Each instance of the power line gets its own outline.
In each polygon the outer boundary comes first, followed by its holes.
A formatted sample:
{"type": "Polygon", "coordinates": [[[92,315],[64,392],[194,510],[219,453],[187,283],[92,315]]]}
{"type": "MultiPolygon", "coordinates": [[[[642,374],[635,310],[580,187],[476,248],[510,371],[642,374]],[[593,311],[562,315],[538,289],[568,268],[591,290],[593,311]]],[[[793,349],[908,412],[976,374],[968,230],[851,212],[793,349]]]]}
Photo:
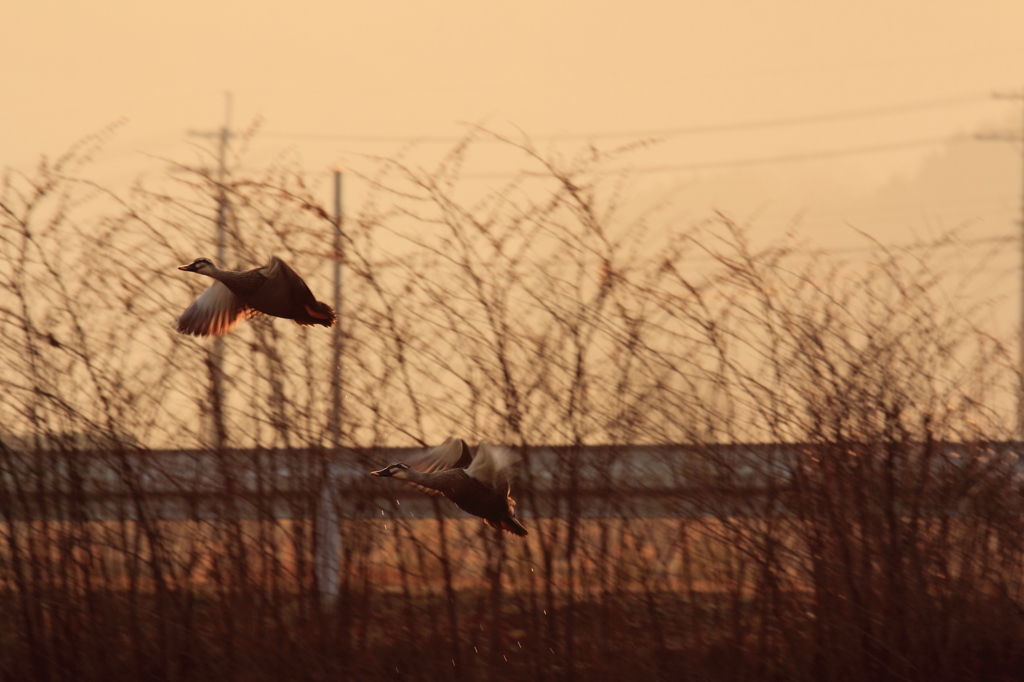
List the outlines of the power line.
{"type": "Polygon", "coordinates": [[[657,130],[610,133],[594,135],[581,135],[563,136],[564,139],[572,139],[596,137],[637,137],[654,136],[658,137],[682,135],[727,132],[752,129],[796,126],[806,124],[876,117],[923,110],[950,107],[985,99],[985,95],[973,94],[904,104],[843,111],[797,117],[768,119],[727,124],[718,124],[672,128],[657,130]]]}
{"type": "Polygon", "coordinates": [[[845,156],[876,153],[927,146],[947,142],[952,138],[946,137],[932,137],[893,143],[862,146],[793,154],[730,160],[723,161],[686,164],[672,164],[647,167],[635,170],[641,173],[681,170],[697,170],[805,161],[845,156]]]}
{"type": "Polygon", "coordinates": [[[843,253],[872,252],[882,249],[903,251],[930,250],[945,248],[959,249],[1008,243],[1017,241],[1019,235],[997,235],[995,236],[949,241],[943,240],[924,242],[881,244],[858,246],[812,248],[799,250],[806,252],[823,252],[835,254],[843,253]]]}
{"type": "MultiPolygon", "coordinates": [[[[885,116],[924,110],[953,107],[988,99],[988,93],[974,93],[900,104],[782,118],[763,119],[731,123],[625,131],[536,135],[530,138],[537,140],[566,140],[651,137],[666,137],[783,127],[885,116]]],[[[265,132],[263,136],[281,138],[359,142],[416,143],[456,143],[463,140],[464,136],[384,136],[281,132],[265,132]]]]}
{"type": "MultiPolygon", "coordinates": [[[[844,148],[766,157],[757,157],[719,161],[662,165],[612,169],[596,172],[601,175],[624,173],[643,174],[682,171],[689,171],[807,161],[845,156],[886,152],[945,143],[958,138],[942,137],[932,137],[893,143],[844,148]]],[[[515,173],[509,172],[468,174],[461,177],[476,179],[503,178],[534,175],[528,172],[515,173]]],[[[537,173],[537,175],[547,177],[547,173],[537,173]]]]}

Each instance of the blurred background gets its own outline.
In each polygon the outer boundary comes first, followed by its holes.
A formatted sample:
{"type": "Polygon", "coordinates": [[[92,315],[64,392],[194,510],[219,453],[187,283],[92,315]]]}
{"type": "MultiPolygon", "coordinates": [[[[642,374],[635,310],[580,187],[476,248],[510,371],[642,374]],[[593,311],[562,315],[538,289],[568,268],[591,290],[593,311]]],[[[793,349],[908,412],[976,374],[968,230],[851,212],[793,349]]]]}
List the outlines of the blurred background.
{"type": "Polygon", "coordinates": [[[1024,665],[1024,535],[1021,530],[1021,224],[1024,196],[1024,8],[1015,3],[865,3],[844,10],[812,4],[596,7],[584,3],[305,5],[95,2],[83,7],[28,3],[0,9],[0,56],[4,57],[0,206],[0,664],[6,679],[621,679],[796,680],[1016,679],[1024,665]],[[208,282],[175,267],[204,255],[233,270],[259,266],[275,254],[287,260],[341,319],[331,330],[266,319],[245,322],[220,341],[180,336],[172,325],[208,282]],[[522,455],[511,485],[528,538],[504,537],[446,502],[364,474],[452,436],[506,443],[522,455]]]}

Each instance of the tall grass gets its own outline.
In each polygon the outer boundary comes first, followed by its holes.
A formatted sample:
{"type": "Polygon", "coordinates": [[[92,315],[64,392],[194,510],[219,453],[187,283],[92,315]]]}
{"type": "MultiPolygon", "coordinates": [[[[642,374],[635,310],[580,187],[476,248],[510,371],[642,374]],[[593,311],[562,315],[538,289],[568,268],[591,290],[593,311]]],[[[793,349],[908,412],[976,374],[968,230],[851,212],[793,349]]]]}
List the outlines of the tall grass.
{"type": "Polygon", "coordinates": [[[318,298],[329,300],[333,225],[295,164],[279,163],[254,176],[233,172],[222,182],[199,169],[118,197],[83,178],[101,134],[26,177],[6,172],[0,194],[0,668],[8,679],[552,679],[876,680],[1014,679],[1024,667],[1024,542],[1019,451],[1010,441],[1019,373],[1009,348],[980,324],[987,310],[958,297],[942,245],[911,252],[878,247],[867,261],[841,262],[785,242],[755,249],[745,228],[720,215],[686,228],[655,228],[623,210],[624,184],[603,170],[616,153],[586,150],[573,160],[551,160],[526,143],[503,141],[523,154],[524,172],[493,192],[471,197],[458,178],[474,135],[427,172],[391,159],[360,178],[370,189],[359,215],[345,225],[344,412],[334,414],[330,398],[331,333],[263,319],[243,324],[224,341],[224,396],[210,390],[212,344],[175,334],[171,322],[205,283],[173,266],[215,252],[210,237],[220,197],[228,197],[228,267],[251,267],[277,252],[301,272],[318,298]],[[512,488],[530,537],[502,536],[439,500],[342,473],[383,465],[386,447],[435,444],[451,433],[520,447],[526,459],[512,488]],[[326,485],[337,489],[343,547],[338,598],[322,594],[315,577],[315,510],[326,485]]]}

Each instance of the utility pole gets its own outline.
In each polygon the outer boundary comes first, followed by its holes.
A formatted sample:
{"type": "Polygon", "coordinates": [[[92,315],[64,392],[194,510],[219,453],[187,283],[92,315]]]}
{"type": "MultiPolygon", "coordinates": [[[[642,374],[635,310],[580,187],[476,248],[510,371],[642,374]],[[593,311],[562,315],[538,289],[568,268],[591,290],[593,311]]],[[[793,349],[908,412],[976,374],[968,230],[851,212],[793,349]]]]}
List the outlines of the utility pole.
{"type": "MultiPolygon", "coordinates": [[[[328,608],[334,604],[339,595],[342,540],[338,507],[340,500],[337,492],[330,458],[324,458],[323,483],[319,498],[315,520],[316,545],[314,563],[316,583],[321,596],[321,606],[328,608]]],[[[342,306],[343,219],[342,200],[342,179],[343,171],[339,166],[334,173],[334,227],[333,244],[334,266],[334,309],[338,320],[333,327],[332,346],[331,386],[332,408],[328,422],[335,462],[341,445],[343,405],[342,376],[343,311],[342,306]]]]}
{"type": "MultiPolygon", "coordinates": [[[[1019,378],[1016,432],[1018,440],[1024,442],[1024,163],[1022,163],[1022,177],[1021,216],[1019,228],[1021,232],[1020,246],[1021,250],[1021,265],[1020,314],[1018,333],[1018,343],[1019,351],[1018,374],[1019,378]]],[[[1024,160],[1024,118],[1024,105],[1022,108],[1021,132],[1015,133],[1000,133],[979,135],[979,139],[1010,141],[1021,144],[1022,160],[1024,160]]],[[[1007,93],[997,92],[992,94],[994,98],[1018,101],[1024,103],[1024,91],[1007,93]]]]}
{"type": "MultiPolygon", "coordinates": [[[[229,204],[225,185],[227,174],[227,151],[231,136],[232,95],[228,91],[225,95],[225,115],[224,124],[218,131],[200,131],[190,130],[189,135],[199,137],[219,139],[217,176],[218,192],[218,205],[215,238],[217,265],[225,268],[226,252],[226,232],[229,204]]],[[[227,437],[224,416],[224,375],[223,371],[224,341],[218,336],[207,359],[210,377],[211,421],[211,431],[216,450],[221,450],[226,444],[227,437]]]]}
{"type": "Polygon", "coordinates": [[[343,233],[342,182],[343,170],[339,167],[334,173],[334,241],[333,245],[334,255],[334,309],[338,319],[333,330],[331,385],[332,401],[332,413],[330,423],[330,430],[333,448],[337,450],[341,444],[343,405],[342,376],[342,350],[343,338],[342,334],[343,316],[342,305],[343,301],[342,292],[343,233]]]}

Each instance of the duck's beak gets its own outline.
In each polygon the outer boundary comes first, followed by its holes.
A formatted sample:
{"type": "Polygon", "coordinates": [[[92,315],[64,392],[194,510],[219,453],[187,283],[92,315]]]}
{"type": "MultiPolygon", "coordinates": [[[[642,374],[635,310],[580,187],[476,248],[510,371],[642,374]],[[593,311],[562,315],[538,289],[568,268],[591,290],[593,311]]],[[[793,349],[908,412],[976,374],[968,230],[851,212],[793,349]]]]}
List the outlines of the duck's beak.
{"type": "Polygon", "coordinates": [[[195,272],[196,268],[194,263],[189,263],[191,264],[182,265],[178,267],[178,270],[195,272]]]}
{"type": "Polygon", "coordinates": [[[391,476],[390,470],[387,468],[384,469],[370,472],[370,475],[377,476],[391,476]]]}

